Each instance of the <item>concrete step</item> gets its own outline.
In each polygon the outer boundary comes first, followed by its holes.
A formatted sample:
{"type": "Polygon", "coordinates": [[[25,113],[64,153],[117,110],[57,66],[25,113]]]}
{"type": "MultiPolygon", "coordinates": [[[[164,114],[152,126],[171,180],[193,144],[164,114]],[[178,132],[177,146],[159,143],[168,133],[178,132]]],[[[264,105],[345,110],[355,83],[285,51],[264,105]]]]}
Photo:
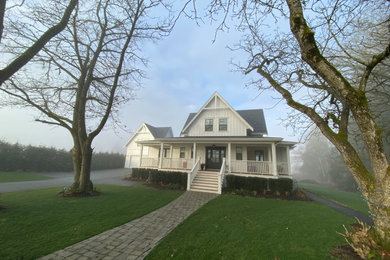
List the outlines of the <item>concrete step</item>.
{"type": "Polygon", "coordinates": [[[198,180],[194,179],[192,183],[193,184],[203,184],[216,185],[216,186],[218,185],[218,181],[217,180],[215,181],[202,180],[198,180]]]}
{"type": "Polygon", "coordinates": [[[218,179],[219,173],[217,172],[199,171],[193,181],[191,185],[191,186],[190,190],[204,192],[214,193],[218,193],[218,179]]]}
{"type": "Polygon", "coordinates": [[[209,188],[218,189],[218,185],[214,184],[200,183],[194,183],[191,185],[191,189],[192,187],[197,188],[209,188]]]}
{"type": "Polygon", "coordinates": [[[198,174],[202,174],[213,175],[218,175],[219,173],[220,172],[216,172],[212,171],[213,172],[209,171],[198,171],[198,174]]]}
{"type": "Polygon", "coordinates": [[[190,191],[191,190],[194,191],[203,192],[214,193],[218,193],[218,189],[216,188],[217,189],[209,188],[203,188],[191,187],[190,191]]]}
{"type": "Polygon", "coordinates": [[[218,183],[218,178],[211,177],[207,177],[197,176],[193,179],[195,180],[199,180],[212,181],[217,181],[218,183]]]}

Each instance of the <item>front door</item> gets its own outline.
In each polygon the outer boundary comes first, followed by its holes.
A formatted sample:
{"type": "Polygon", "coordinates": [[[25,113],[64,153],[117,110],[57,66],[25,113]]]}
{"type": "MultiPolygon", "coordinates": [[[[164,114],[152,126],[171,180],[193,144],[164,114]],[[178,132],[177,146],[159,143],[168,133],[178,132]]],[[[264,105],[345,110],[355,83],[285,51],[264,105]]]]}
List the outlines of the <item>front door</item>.
{"type": "Polygon", "coordinates": [[[211,147],[206,147],[206,169],[220,169],[222,165],[223,158],[225,158],[226,148],[224,147],[220,147],[215,146],[211,147]]]}

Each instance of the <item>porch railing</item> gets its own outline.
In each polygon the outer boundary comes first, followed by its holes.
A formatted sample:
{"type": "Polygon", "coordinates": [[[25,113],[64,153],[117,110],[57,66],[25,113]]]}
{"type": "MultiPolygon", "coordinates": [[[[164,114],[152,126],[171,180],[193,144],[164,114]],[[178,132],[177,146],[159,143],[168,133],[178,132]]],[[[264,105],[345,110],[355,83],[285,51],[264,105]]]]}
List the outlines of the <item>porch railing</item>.
{"type": "Polygon", "coordinates": [[[222,189],[224,177],[226,166],[226,161],[224,157],[222,163],[218,178],[218,194],[221,194],[222,193],[222,189]]]}
{"type": "Polygon", "coordinates": [[[196,162],[194,166],[193,166],[191,170],[188,174],[187,183],[187,190],[190,190],[191,185],[193,180],[198,172],[200,168],[200,157],[196,162]]]}
{"type": "Polygon", "coordinates": [[[158,167],[158,160],[157,158],[153,158],[143,157],[141,161],[141,165],[139,166],[144,167],[158,167]]]}
{"type": "Polygon", "coordinates": [[[268,161],[260,161],[240,160],[232,160],[231,163],[231,172],[245,173],[264,174],[270,174],[271,172],[272,166],[272,162],[268,161]]]}
{"type": "Polygon", "coordinates": [[[175,158],[163,158],[162,164],[162,168],[175,169],[192,169],[193,167],[193,159],[175,158]]]}
{"type": "Polygon", "coordinates": [[[280,175],[288,175],[289,173],[288,167],[288,163],[286,162],[277,162],[277,173],[280,175]]]}

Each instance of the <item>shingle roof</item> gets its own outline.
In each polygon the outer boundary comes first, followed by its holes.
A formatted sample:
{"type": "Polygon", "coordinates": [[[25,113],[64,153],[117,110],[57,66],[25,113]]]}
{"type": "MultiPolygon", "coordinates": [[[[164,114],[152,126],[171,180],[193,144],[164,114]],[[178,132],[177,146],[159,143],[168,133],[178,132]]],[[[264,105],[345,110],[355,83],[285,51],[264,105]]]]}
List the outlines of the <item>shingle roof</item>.
{"type": "Polygon", "coordinates": [[[155,138],[162,138],[173,137],[172,127],[155,127],[145,123],[145,125],[146,125],[153,136],[155,138]]]}
{"type": "MultiPolygon", "coordinates": [[[[262,109],[251,109],[249,110],[236,110],[237,113],[252,126],[254,130],[251,134],[257,134],[268,135],[265,119],[264,114],[262,109]]],[[[194,117],[197,113],[190,113],[184,125],[183,130],[187,125],[194,117]]]]}
{"type": "Polygon", "coordinates": [[[182,131],[182,133],[184,129],[194,117],[197,113],[190,113],[183,127],[182,131]]]}
{"type": "Polygon", "coordinates": [[[267,136],[267,129],[263,111],[262,109],[252,109],[250,110],[237,110],[237,113],[247,121],[254,129],[255,130],[251,133],[266,134],[267,136]]]}

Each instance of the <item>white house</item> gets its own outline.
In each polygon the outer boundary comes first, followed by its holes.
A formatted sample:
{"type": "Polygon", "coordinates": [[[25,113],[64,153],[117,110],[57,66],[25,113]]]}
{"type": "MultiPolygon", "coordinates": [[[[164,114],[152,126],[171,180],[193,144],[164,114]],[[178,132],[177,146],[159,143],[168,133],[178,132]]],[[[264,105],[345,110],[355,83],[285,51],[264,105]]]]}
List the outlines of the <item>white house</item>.
{"type": "MultiPolygon", "coordinates": [[[[173,133],[171,127],[154,127],[145,123],[144,122],[141,126],[127,142],[125,146],[126,146],[126,153],[125,168],[133,168],[141,166],[140,165],[141,151],[140,147],[142,146],[137,142],[148,140],[154,140],[157,138],[169,138],[173,137],[173,133]]],[[[153,157],[158,158],[158,152],[154,149],[148,149],[148,147],[144,147],[142,150],[142,154],[144,158],[148,158],[153,157]]]]}
{"type": "Polygon", "coordinates": [[[237,174],[247,176],[254,176],[270,178],[291,177],[290,156],[290,151],[296,143],[282,140],[284,139],[279,137],[268,137],[267,129],[262,109],[240,110],[234,110],[216,91],[200,109],[197,113],[190,113],[181,132],[181,137],[173,137],[171,128],[157,128],[144,124],[141,127],[127,143],[126,167],[140,167],[188,171],[190,175],[188,189],[211,192],[220,192],[224,174],[237,174]]]}

